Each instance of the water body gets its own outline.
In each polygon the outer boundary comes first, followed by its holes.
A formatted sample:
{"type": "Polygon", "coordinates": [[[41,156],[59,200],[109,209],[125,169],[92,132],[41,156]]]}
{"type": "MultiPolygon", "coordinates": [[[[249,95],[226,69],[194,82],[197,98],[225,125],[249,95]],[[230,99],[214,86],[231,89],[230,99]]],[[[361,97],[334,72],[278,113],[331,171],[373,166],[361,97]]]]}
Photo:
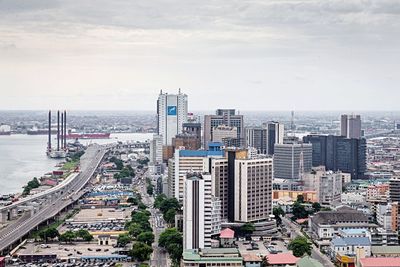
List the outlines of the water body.
{"type": "MultiPolygon", "coordinates": [[[[26,183],[34,177],[38,177],[57,168],[54,167],[63,160],[51,159],[46,156],[47,136],[43,135],[31,136],[33,135],[13,135],[9,136],[0,136],[0,195],[5,194],[22,192],[22,186],[26,185],[26,183]]],[[[96,140],[81,140],[81,144],[97,143],[102,144],[130,141],[144,141],[152,138],[152,134],[132,133],[127,134],[112,134],[110,139],[96,140]]]]}

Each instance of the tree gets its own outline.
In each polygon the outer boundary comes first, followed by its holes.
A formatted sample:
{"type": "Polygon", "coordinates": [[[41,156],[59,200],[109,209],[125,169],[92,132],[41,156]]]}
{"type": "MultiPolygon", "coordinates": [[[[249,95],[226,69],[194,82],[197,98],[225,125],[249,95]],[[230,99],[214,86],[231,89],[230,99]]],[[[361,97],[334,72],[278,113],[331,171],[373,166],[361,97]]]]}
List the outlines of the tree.
{"type": "Polygon", "coordinates": [[[313,212],[315,213],[320,211],[321,210],[321,206],[320,203],[316,202],[315,201],[312,205],[313,212]]]}
{"type": "Polygon", "coordinates": [[[160,207],[159,208],[160,210],[164,215],[168,210],[173,209],[178,210],[182,207],[181,206],[176,198],[168,198],[166,199],[160,203],[160,207]]]}
{"type": "Polygon", "coordinates": [[[150,255],[153,251],[152,247],[144,243],[140,242],[136,242],[133,246],[129,254],[132,258],[138,260],[138,261],[142,261],[149,260],[150,256],[149,258],[150,255]]]}
{"type": "Polygon", "coordinates": [[[129,225],[127,229],[130,235],[136,238],[142,231],[143,233],[143,230],[140,224],[136,223],[133,223],[129,224],[129,225]]]}
{"type": "Polygon", "coordinates": [[[131,237],[127,234],[120,234],[118,237],[117,244],[120,246],[124,247],[131,241],[131,237]]]}
{"type": "Polygon", "coordinates": [[[251,223],[246,223],[240,227],[239,230],[239,231],[242,235],[247,236],[251,235],[255,230],[255,226],[251,223]]]}
{"type": "Polygon", "coordinates": [[[161,203],[167,198],[165,194],[160,194],[156,196],[154,203],[154,207],[156,208],[160,208],[161,203]]]}
{"type": "Polygon", "coordinates": [[[167,250],[172,260],[174,266],[179,266],[180,261],[182,257],[183,249],[183,245],[181,244],[171,244],[167,246],[167,250]]]}
{"type": "Polygon", "coordinates": [[[266,256],[262,257],[261,267],[265,267],[269,266],[269,263],[268,258],[269,257],[266,256]]]}
{"type": "Polygon", "coordinates": [[[305,255],[305,254],[310,255],[311,255],[312,246],[311,244],[305,237],[297,236],[296,238],[289,243],[288,249],[293,251],[293,255],[297,257],[301,257],[305,255]]]}
{"type": "Polygon", "coordinates": [[[277,222],[277,225],[280,225],[282,222],[281,216],[284,216],[285,214],[285,213],[281,207],[279,206],[274,208],[273,209],[273,215],[274,215],[277,222]]]}
{"type": "Polygon", "coordinates": [[[309,214],[308,213],[303,205],[296,201],[293,205],[292,207],[292,211],[293,217],[291,218],[295,220],[303,218],[307,218],[309,214]]]}
{"type": "Polygon", "coordinates": [[[181,244],[183,241],[182,234],[175,228],[167,228],[165,231],[160,234],[159,241],[159,246],[166,248],[168,244],[181,244]]]}
{"type": "Polygon", "coordinates": [[[183,248],[182,244],[183,242],[182,234],[175,228],[168,228],[162,233],[161,234],[159,238],[159,246],[165,248],[169,254],[174,264],[176,265],[179,263],[182,256],[183,248]]]}
{"type": "Polygon", "coordinates": [[[297,202],[302,203],[304,203],[304,196],[302,195],[297,195],[297,202]]]}
{"type": "Polygon", "coordinates": [[[93,240],[93,236],[89,233],[90,232],[84,229],[80,229],[76,234],[76,237],[78,237],[82,239],[87,242],[89,242],[93,240]]]}
{"type": "Polygon", "coordinates": [[[153,195],[153,191],[154,191],[153,185],[149,184],[147,186],[147,194],[149,195],[153,195]]]}
{"type": "Polygon", "coordinates": [[[138,235],[137,240],[137,241],[141,242],[146,243],[146,244],[151,246],[151,245],[154,241],[154,234],[150,231],[146,231],[148,232],[142,232],[142,233],[138,235]]]}
{"type": "Polygon", "coordinates": [[[163,215],[165,221],[169,224],[171,224],[175,222],[175,217],[176,213],[175,209],[170,209],[165,213],[164,217],[163,215]]]}
{"type": "Polygon", "coordinates": [[[60,235],[59,240],[61,242],[69,243],[75,239],[76,237],[75,233],[72,231],[69,230],[64,233],[60,235]]]}
{"type": "Polygon", "coordinates": [[[141,210],[146,210],[147,208],[147,206],[143,203],[141,201],[138,205],[138,208],[141,210]]]}
{"type": "Polygon", "coordinates": [[[133,197],[129,197],[127,200],[127,203],[132,203],[134,205],[138,205],[139,203],[138,199],[133,197]]]}
{"type": "Polygon", "coordinates": [[[47,239],[53,239],[59,236],[60,235],[58,231],[55,227],[49,227],[51,228],[47,228],[39,232],[39,237],[46,242],[49,240],[47,239]]]}

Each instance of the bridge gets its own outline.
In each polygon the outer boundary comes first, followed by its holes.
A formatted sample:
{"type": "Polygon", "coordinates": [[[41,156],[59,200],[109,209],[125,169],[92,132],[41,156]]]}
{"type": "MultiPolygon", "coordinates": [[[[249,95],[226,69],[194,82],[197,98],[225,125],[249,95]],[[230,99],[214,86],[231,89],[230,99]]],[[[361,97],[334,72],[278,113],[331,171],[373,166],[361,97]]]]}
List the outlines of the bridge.
{"type": "Polygon", "coordinates": [[[1,218],[4,222],[11,220],[9,225],[0,231],[0,254],[10,251],[15,243],[20,241],[25,236],[33,229],[37,227],[42,223],[54,217],[64,209],[79,199],[86,191],[82,190],[92,177],[107,151],[105,146],[93,145],[88,147],[85,153],[81,158],[80,163],[80,173],[69,176],[64,182],[50,189],[38,194],[26,198],[0,209],[1,218]],[[20,209],[24,210],[23,214],[18,219],[17,214],[20,209]]]}

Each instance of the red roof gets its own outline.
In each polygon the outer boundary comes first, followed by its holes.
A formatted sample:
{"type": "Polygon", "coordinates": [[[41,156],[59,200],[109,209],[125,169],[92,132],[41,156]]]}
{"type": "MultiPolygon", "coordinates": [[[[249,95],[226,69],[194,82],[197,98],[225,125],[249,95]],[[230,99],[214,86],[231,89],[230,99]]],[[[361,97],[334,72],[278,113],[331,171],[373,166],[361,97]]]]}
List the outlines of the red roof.
{"type": "Polygon", "coordinates": [[[273,265],[276,264],[289,264],[294,265],[300,258],[295,257],[292,253],[288,252],[290,253],[282,253],[274,254],[270,254],[267,256],[269,264],[273,265]]]}
{"type": "Polygon", "coordinates": [[[399,267],[400,265],[400,258],[390,257],[383,257],[379,258],[364,258],[360,259],[361,267],[399,267]]]}
{"type": "Polygon", "coordinates": [[[230,238],[230,239],[234,238],[234,234],[235,232],[229,228],[227,228],[223,230],[220,233],[220,238],[230,238]]]}

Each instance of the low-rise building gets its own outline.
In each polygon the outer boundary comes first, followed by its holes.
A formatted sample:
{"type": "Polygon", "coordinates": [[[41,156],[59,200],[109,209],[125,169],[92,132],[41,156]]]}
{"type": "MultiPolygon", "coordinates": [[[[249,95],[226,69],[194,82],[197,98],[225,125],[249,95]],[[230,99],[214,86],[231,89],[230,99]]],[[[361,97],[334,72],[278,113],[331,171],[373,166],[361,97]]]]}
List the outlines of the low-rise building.
{"type": "Polygon", "coordinates": [[[380,258],[376,258],[373,257],[369,258],[361,258],[359,261],[359,267],[396,267],[400,266],[400,258],[390,257],[380,258]]]}
{"type": "Polygon", "coordinates": [[[336,258],[338,254],[342,255],[346,255],[350,257],[355,257],[358,253],[362,253],[361,255],[367,256],[371,256],[371,242],[369,238],[367,237],[336,237],[332,239],[331,244],[330,250],[332,258],[336,258]]]}
{"type": "Polygon", "coordinates": [[[395,246],[396,245],[390,246],[386,246],[378,245],[374,246],[375,245],[371,246],[371,255],[374,257],[400,257],[400,247],[399,245],[395,246]]]}
{"type": "Polygon", "coordinates": [[[214,248],[210,249],[190,250],[184,250],[181,267],[207,267],[215,266],[238,267],[243,267],[243,259],[240,255],[238,249],[234,248],[214,248]]]}
{"type": "Polygon", "coordinates": [[[273,254],[269,254],[267,257],[269,265],[267,266],[276,267],[285,267],[296,266],[296,265],[300,258],[296,257],[290,252],[288,253],[283,253],[273,254]]]}
{"type": "Polygon", "coordinates": [[[297,262],[297,267],[323,267],[323,265],[318,261],[314,259],[309,256],[306,256],[302,258],[297,262]]]}
{"type": "Polygon", "coordinates": [[[229,228],[224,228],[220,233],[220,245],[223,247],[234,247],[235,237],[234,238],[235,232],[229,228]]]}
{"type": "Polygon", "coordinates": [[[368,229],[368,230],[376,228],[376,224],[370,224],[367,216],[361,212],[347,207],[343,207],[335,211],[321,211],[310,217],[309,222],[309,227],[311,231],[313,237],[316,241],[321,243],[318,245],[323,246],[328,245],[328,242],[319,242],[324,241],[330,240],[336,235],[338,235],[340,230],[347,229],[368,229]]]}

